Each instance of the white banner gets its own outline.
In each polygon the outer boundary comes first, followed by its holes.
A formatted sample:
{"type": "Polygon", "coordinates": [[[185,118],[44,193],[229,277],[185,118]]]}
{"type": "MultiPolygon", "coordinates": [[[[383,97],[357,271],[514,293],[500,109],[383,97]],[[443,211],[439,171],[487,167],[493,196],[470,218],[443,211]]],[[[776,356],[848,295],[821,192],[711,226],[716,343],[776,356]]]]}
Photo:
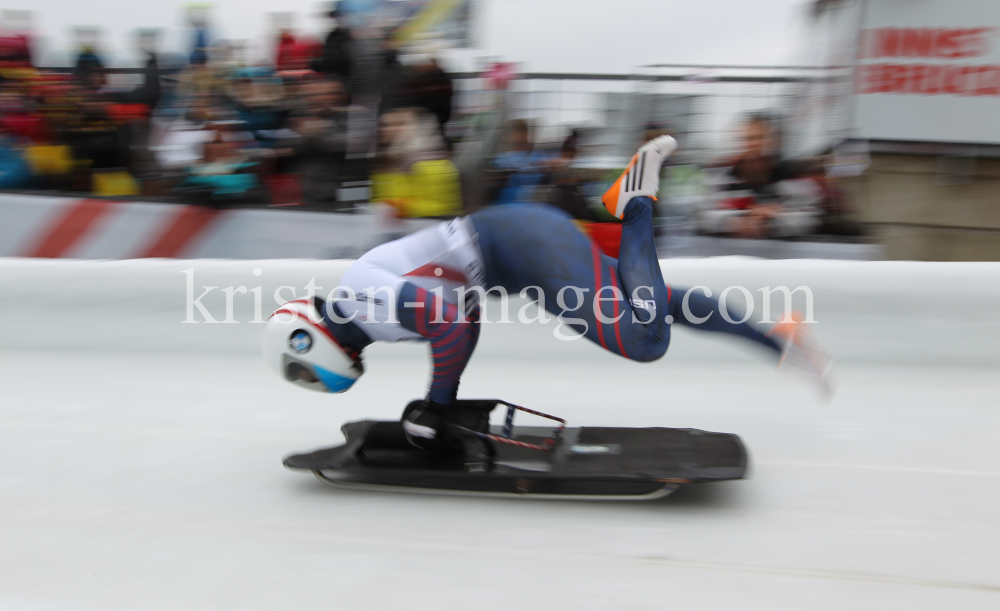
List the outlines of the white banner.
{"type": "Polygon", "coordinates": [[[858,137],[879,140],[991,144],[1000,144],[1000,2],[994,0],[871,0],[867,4],[858,43],[857,69],[855,76],[855,126],[858,137]]]}

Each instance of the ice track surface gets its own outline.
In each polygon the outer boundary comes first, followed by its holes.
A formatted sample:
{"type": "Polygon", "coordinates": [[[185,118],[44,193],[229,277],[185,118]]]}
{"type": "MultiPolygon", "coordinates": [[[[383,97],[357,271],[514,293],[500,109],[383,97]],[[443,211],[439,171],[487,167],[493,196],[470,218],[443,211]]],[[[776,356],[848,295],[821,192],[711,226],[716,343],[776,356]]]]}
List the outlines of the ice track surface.
{"type": "MultiPolygon", "coordinates": [[[[625,361],[585,342],[559,342],[548,325],[487,325],[463,384],[463,396],[502,398],[564,416],[574,425],[694,427],[740,434],[751,452],[752,479],[690,488],[659,502],[628,504],[474,499],[335,490],[280,465],[284,455],[340,442],[339,425],[349,419],[396,417],[406,402],[424,392],[429,363],[422,345],[375,345],[367,356],[368,374],[346,396],[322,396],[293,387],[266,371],[256,351],[261,324],[251,324],[253,295],[234,294],[233,324],[184,324],[187,268],[199,296],[205,286],[262,286],[263,309],[270,311],[277,286],[334,286],[346,263],[293,261],[159,261],[81,262],[5,259],[0,268],[0,610],[355,609],[998,609],[1000,601],[1000,265],[737,260],[665,260],[665,275],[674,285],[745,286],[755,293],[760,320],[760,287],[809,285],[815,294],[816,333],[838,358],[839,393],[830,405],[820,405],[809,388],[762,363],[751,347],[678,329],[667,357],[648,366],[625,361]]],[[[225,319],[225,297],[217,288],[202,300],[211,315],[225,319]]]]}

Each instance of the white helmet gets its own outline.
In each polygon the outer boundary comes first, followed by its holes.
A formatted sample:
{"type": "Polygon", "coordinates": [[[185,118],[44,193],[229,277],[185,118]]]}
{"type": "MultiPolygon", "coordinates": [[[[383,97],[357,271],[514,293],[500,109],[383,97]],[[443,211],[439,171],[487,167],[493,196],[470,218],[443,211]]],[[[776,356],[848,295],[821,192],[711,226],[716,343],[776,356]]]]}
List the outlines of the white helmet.
{"type": "Polygon", "coordinates": [[[266,324],[262,347],[264,357],[268,364],[287,380],[303,387],[322,392],[341,393],[350,388],[363,372],[363,366],[359,353],[350,352],[339,344],[327,327],[320,312],[323,302],[317,299],[318,304],[305,299],[285,303],[273,313],[266,324]]]}

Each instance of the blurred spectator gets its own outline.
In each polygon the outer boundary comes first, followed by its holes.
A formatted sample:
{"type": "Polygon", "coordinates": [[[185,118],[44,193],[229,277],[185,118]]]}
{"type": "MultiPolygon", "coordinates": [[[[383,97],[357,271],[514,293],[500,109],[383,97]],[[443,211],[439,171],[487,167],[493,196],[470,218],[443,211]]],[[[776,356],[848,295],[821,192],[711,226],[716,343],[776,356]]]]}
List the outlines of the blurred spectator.
{"type": "Polygon", "coordinates": [[[343,83],[347,83],[352,71],[353,62],[352,53],[352,38],[350,30],[341,24],[340,13],[335,9],[328,14],[333,23],[333,27],[324,41],[320,57],[311,61],[311,66],[314,71],[339,79],[343,83]]]}
{"type": "Polygon", "coordinates": [[[158,32],[154,30],[141,30],[138,35],[138,46],[140,51],[145,57],[145,64],[143,70],[143,85],[136,92],[136,101],[147,105],[151,111],[158,106],[161,94],[160,72],[157,53],[158,32]]]}
{"type": "Polygon", "coordinates": [[[182,191],[192,202],[216,206],[246,200],[253,195],[253,191],[258,185],[257,177],[252,171],[255,165],[234,143],[219,135],[203,145],[203,155],[201,160],[187,169],[188,176],[181,185],[182,191]]]}
{"type": "Polygon", "coordinates": [[[348,128],[347,92],[342,82],[332,78],[319,77],[305,80],[300,90],[304,95],[305,106],[291,114],[288,124],[293,136],[282,144],[291,148],[295,156],[285,165],[291,172],[299,176],[302,197],[307,201],[321,203],[334,202],[342,178],[345,174],[348,128]]]}
{"type": "Polygon", "coordinates": [[[209,65],[207,53],[204,57],[199,57],[197,61],[192,61],[187,71],[181,74],[178,80],[177,95],[181,101],[186,101],[198,96],[219,94],[225,91],[227,82],[209,65]]]}
{"type": "Polygon", "coordinates": [[[588,204],[584,193],[583,186],[585,177],[582,171],[573,167],[573,162],[577,157],[581,131],[575,128],[563,142],[558,156],[554,157],[550,163],[550,174],[545,181],[547,185],[544,201],[567,212],[573,219],[590,221],[596,220],[593,213],[588,204]]]}
{"type": "Polygon", "coordinates": [[[272,19],[277,32],[276,53],[274,65],[279,72],[300,71],[309,69],[311,61],[321,58],[322,50],[322,45],[312,37],[304,34],[296,34],[294,26],[294,14],[289,12],[272,13],[272,19]]]}
{"type": "Polygon", "coordinates": [[[353,29],[352,34],[352,65],[349,79],[347,83],[353,105],[358,109],[353,115],[351,153],[362,154],[370,150],[378,138],[379,117],[390,110],[411,107],[410,100],[399,95],[403,83],[402,68],[397,59],[394,43],[386,38],[386,33],[382,28],[369,26],[353,29]]]}
{"type": "Polygon", "coordinates": [[[6,134],[18,137],[24,141],[36,144],[45,144],[51,142],[54,136],[48,123],[38,111],[38,107],[30,103],[15,87],[8,85],[0,89],[0,129],[6,134]]]}
{"type": "Polygon", "coordinates": [[[825,158],[821,157],[809,160],[805,164],[805,175],[813,181],[819,187],[821,195],[820,212],[820,226],[817,233],[825,235],[848,237],[860,237],[866,234],[863,227],[855,218],[852,210],[846,200],[846,196],[838,184],[835,177],[829,175],[824,164],[825,158]]]}
{"type": "Polygon", "coordinates": [[[209,24],[208,7],[203,5],[193,5],[187,8],[188,16],[188,22],[192,29],[192,49],[189,55],[189,62],[193,65],[203,65],[207,64],[209,59],[208,54],[211,43],[209,31],[209,24]]]}
{"type": "Polygon", "coordinates": [[[287,111],[284,87],[282,82],[269,68],[260,67],[244,69],[238,72],[231,87],[231,103],[250,131],[256,133],[278,129],[283,126],[287,111]]]}
{"type": "Polygon", "coordinates": [[[451,147],[445,135],[445,125],[450,120],[452,113],[454,91],[452,79],[440,66],[433,57],[424,56],[412,66],[411,75],[407,84],[408,93],[413,106],[427,109],[436,118],[443,137],[446,143],[451,147]]]}
{"type": "Polygon", "coordinates": [[[276,69],[280,71],[293,70],[298,69],[298,58],[296,54],[296,43],[294,35],[288,30],[279,31],[275,61],[276,69]]]}
{"type": "Polygon", "coordinates": [[[450,160],[434,117],[422,109],[401,109],[386,113],[381,119],[378,135],[379,147],[375,171],[372,176],[374,201],[382,201],[396,207],[403,217],[417,217],[455,215],[462,213],[461,190],[458,170],[450,160]]]}
{"type": "Polygon", "coordinates": [[[728,235],[740,238],[777,238],[803,236],[813,233],[819,224],[817,205],[821,198],[818,186],[810,180],[800,180],[803,175],[801,164],[781,159],[777,153],[776,139],[771,121],[767,117],[753,116],[745,123],[743,134],[743,151],[732,161],[723,165],[726,169],[716,174],[719,191],[711,209],[701,211],[702,228],[708,233],[728,235]]]}
{"type": "Polygon", "coordinates": [[[349,91],[356,100],[364,100],[368,106],[366,98],[380,93],[382,86],[382,71],[387,62],[395,59],[395,53],[388,47],[384,33],[381,29],[373,27],[358,28],[351,32],[351,68],[348,81],[349,91]]]}
{"type": "Polygon", "coordinates": [[[280,31],[275,65],[278,71],[299,71],[308,69],[311,62],[321,56],[322,48],[315,40],[305,35],[296,36],[291,30],[280,31]]]}
{"type": "MultiPolygon", "coordinates": [[[[238,76],[239,72],[248,67],[245,57],[245,45],[243,41],[233,40],[220,40],[211,49],[209,64],[216,79],[220,81],[226,81],[238,76]]],[[[269,68],[273,67],[260,64],[269,68]]]]}
{"type": "Polygon", "coordinates": [[[395,42],[387,38],[383,43],[384,47],[381,56],[381,63],[379,67],[379,78],[378,93],[380,97],[379,106],[379,115],[394,109],[401,108],[420,107],[410,94],[407,81],[409,72],[399,59],[399,53],[395,46],[395,42]]]}
{"type": "Polygon", "coordinates": [[[155,148],[160,165],[168,170],[181,170],[186,166],[201,160],[203,152],[203,144],[215,137],[215,132],[210,127],[218,122],[231,121],[236,118],[236,113],[227,105],[223,96],[200,95],[190,98],[186,112],[175,120],[155,148]]]}
{"type": "Polygon", "coordinates": [[[71,147],[75,158],[85,160],[90,170],[120,168],[127,166],[128,142],[128,132],[109,115],[110,98],[100,92],[83,90],[79,102],[78,111],[64,126],[60,139],[71,147]]]}
{"type": "Polygon", "coordinates": [[[486,181],[489,202],[499,205],[532,201],[536,201],[537,197],[534,191],[550,174],[555,164],[559,164],[559,157],[548,151],[535,151],[530,125],[525,120],[517,119],[507,123],[504,135],[504,144],[505,150],[489,162],[486,181]]]}
{"type": "Polygon", "coordinates": [[[97,91],[103,88],[105,83],[104,65],[97,52],[98,32],[95,28],[76,28],[76,35],[79,49],[75,63],[75,69],[74,73],[81,86],[92,91],[97,91]]]}
{"type": "Polygon", "coordinates": [[[25,151],[29,143],[24,139],[16,135],[6,133],[4,130],[0,129],[0,189],[15,189],[29,187],[32,182],[32,172],[29,164],[25,156],[25,151]]]}
{"type": "Polygon", "coordinates": [[[16,76],[18,71],[32,68],[31,47],[31,41],[27,33],[17,32],[8,32],[0,36],[0,73],[5,79],[16,76]]]}

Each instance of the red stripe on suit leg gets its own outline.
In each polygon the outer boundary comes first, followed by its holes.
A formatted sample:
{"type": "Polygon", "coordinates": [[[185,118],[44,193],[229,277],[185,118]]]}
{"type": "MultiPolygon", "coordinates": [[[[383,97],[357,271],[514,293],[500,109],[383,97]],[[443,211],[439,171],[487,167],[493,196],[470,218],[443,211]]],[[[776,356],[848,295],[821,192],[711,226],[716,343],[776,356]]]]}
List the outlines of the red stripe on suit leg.
{"type": "MultiPolygon", "coordinates": [[[[593,262],[595,277],[595,291],[597,291],[594,296],[595,300],[597,299],[601,286],[600,261],[600,256],[595,244],[591,241],[591,246],[593,258],[593,262]]],[[[597,326],[597,333],[600,344],[605,350],[609,350],[603,336],[603,326],[599,318],[595,315],[595,323],[597,326]]],[[[595,301],[596,306],[600,309],[600,302],[595,301]]],[[[601,312],[603,316],[603,308],[601,312]]]]}
{"type": "MultiPolygon", "coordinates": [[[[625,350],[622,342],[618,315],[619,315],[619,303],[616,297],[614,304],[614,311],[615,321],[614,325],[615,335],[620,352],[623,357],[629,358],[625,350]]],[[[609,268],[611,275],[612,285],[617,287],[617,279],[615,271],[613,268],[609,268]]]]}

